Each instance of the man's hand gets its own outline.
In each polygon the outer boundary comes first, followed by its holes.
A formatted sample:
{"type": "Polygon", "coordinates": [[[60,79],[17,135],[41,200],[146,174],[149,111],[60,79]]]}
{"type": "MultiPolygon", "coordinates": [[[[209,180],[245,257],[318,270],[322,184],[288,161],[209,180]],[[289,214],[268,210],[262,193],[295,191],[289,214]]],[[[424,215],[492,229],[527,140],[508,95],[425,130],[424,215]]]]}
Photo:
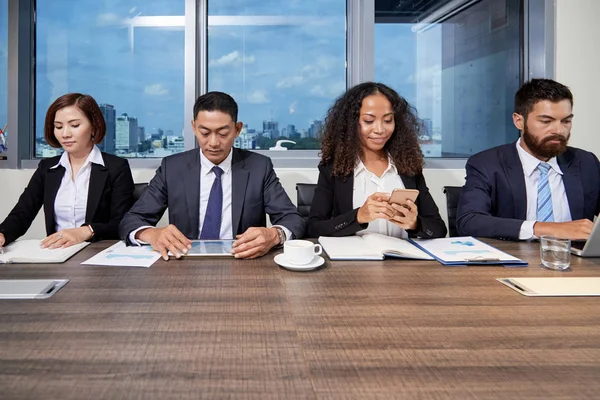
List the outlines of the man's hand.
{"type": "Polygon", "coordinates": [[[388,220],[392,219],[396,213],[395,209],[388,202],[390,198],[390,193],[382,193],[378,192],[371,195],[359,209],[357,215],[357,222],[360,224],[368,223],[376,219],[381,218],[388,220]]]}
{"type": "Polygon", "coordinates": [[[276,228],[250,227],[242,234],[236,236],[236,240],[233,244],[232,254],[237,258],[251,259],[260,257],[267,253],[271,248],[279,243],[279,236],[276,228]]]}
{"type": "Polygon", "coordinates": [[[587,219],[581,219],[576,221],[562,222],[558,223],[554,222],[536,222],[534,225],[534,235],[539,238],[543,235],[549,235],[574,240],[587,240],[593,228],[593,222],[587,219]]]}
{"type": "Polygon", "coordinates": [[[43,248],[48,248],[52,249],[57,248],[66,248],[79,243],[89,240],[92,236],[91,230],[86,225],[78,228],[65,229],[48,236],[40,242],[40,246],[43,248]]]}
{"type": "Polygon", "coordinates": [[[163,259],[167,260],[169,259],[168,252],[170,251],[178,259],[190,249],[191,249],[191,241],[182,234],[174,225],[171,224],[163,228],[148,228],[137,232],[135,238],[150,244],[154,250],[160,252],[163,259]]]}
{"type": "Polygon", "coordinates": [[[0,247],[4,246],[4,245],[6,241],[5,237],[3,233],[0,233],[0,247]]]}
{"type": "Polygon", "coordinates": [[[418,209],[415,203],[410,200],[407,200],[406,204],[398,205],[400,204],[392,204],[392,206],[397,213],[389,220],[394,223],[400,227],[406,230],[413,230],[417,228],[418,209]]]}

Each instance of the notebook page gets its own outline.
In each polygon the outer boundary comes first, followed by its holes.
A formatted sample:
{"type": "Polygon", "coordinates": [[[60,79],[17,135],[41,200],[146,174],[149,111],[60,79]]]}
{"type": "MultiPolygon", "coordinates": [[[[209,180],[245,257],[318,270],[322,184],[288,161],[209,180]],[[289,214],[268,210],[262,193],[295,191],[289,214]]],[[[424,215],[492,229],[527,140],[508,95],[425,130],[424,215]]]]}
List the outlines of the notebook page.
{"type": "Polygon", "coordinates": [[[55,263],[62,262],[89,244],[87,241],[67,248],[49,249],[44,249],[40,248],[40,239],[17,240],[4,248],[4,254],[0,255],[0,262],[7,263],[7,262],[22,263],[55,263]]]}
{"type": "Polygon", "coordinates": [[[339,259],[340,260],[383,260],[383,254],[368,246],[361,236],[334,237],[328,237],[322,236],[317,239],[331,260],[335,260],[339,259]]]}
{"type": "Polygon", "coordinates": [[[370,248],[371,248],[382,254],[388,254],[392,256],[415,259],[431,260],[435,259],[408,241],[407,240],[370,232],[368,233],[364,233],[360,235],[370,248]]]}

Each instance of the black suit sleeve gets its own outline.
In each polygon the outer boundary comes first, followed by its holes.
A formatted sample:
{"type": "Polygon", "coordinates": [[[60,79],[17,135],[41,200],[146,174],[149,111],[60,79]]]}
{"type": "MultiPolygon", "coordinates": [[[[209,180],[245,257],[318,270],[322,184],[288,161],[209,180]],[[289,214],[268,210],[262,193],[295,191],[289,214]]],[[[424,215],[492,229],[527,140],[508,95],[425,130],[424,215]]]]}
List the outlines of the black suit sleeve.
{"type": "Polygon", "coordinates": [[[334,179],[328,167],[323,166],[319,166],[319,176],[308,221],[308,236],[314,238],[321,236],[347,236],[352,235],[361,230],[366,228],[369,224],[359,224],[357,218],[358,208],[343,212],[339,215],[334,216],[334,205],[336,193],[334,187],[334,179]]]}
{"type": "Polygon", "coordinates": [[[423,175],[422,173],[415,176],[416,187],[419,191],[419,195],[415,203],[418,209],[417,226],[416,230],[409,230],[407,231],[410,237],[432,238],[438,238],[445,237],[447,233],[447,229],[445,224],[439,213],[439,210],[428,189],[423,175]]]}
{"type": "Polygon", "coordinates": [[[15,206],[0,226],[0,232],[4,234],[5,238],[5,245],[14,241],[27,232],[43,204],[44,198],[45,176],[46,167],[44,162],[40,162],[30,181],[15,206]]]}
{"type": "Polygon", "coordinates": [[[167,208],[168,202],[168,191],[166,179],[166,158],[162,160],[161,165],[157,170],[155,175],[148,185],[141,196],[123,218],[119,226],[119,236],[129,244],[129,234],[133,231],[143,226],[155,226],[162,216],[167,208]]]}
{"type": "Polygon", "coordinates": [[[104,223],[90,223],[95,233],[91,241],[97,241],[105,239],[117,239],[119,236],[119,225],[125,215],[132,205],[133,198],[134,184],[130,167],[127,160],[123,160],[115,170],[115,176],[110,178],[111,191],[110,200],[110,218],[108,222],[104,223]]]}
{"type": "Polygon", "coordinates": [[[469,159],[466,165],[466,182],[463,188],[459,201],[457,213],[457,230],[460,235],[518,240],[521,226],[525,220],[496,217],[492,215],[492,183],[482,162],[469,159]]]}

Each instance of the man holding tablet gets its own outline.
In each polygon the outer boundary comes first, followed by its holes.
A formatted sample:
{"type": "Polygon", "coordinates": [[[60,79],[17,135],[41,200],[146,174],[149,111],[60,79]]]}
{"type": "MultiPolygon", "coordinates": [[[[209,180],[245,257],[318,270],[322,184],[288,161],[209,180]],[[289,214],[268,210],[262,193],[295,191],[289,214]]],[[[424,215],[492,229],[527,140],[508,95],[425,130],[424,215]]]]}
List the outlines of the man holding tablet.
{"type": "Polygon", "coordinates": [[[232,254],[237,258],[255,258],[266,254],[272,247],[283,244],[284,240],[303,237],[305,230],[305,222],[285,192],[278,179],[269,158],[249,151],[233,148],[234,139],[240,134],[243,124],[237,121],[238,107],[233,97],[221,92],[210,92],[198,98],[194,106],[194,118],[192,126],[200,148],[165,157],[155,175],[142,195],[123,219],[120,225],[120,235],[130,245],[149,244],[167,260],[169,251],[178,258],[187,253],[192,244],[191,239],[211,240],[224,239],[234,239],[232,254]],[[154,227],[168,207],[170,225],[163,228],[154,227]],[[270,217],[273,227],[266,228],[266,212],[270,217]]]}

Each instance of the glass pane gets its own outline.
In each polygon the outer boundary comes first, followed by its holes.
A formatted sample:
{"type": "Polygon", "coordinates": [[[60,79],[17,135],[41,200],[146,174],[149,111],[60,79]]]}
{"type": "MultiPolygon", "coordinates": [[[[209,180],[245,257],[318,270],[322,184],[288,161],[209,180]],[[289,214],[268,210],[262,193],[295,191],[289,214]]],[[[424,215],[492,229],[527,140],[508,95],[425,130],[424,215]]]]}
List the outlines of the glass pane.
{"type": "Polygon", "coordinates": [[[320,149],[319,138],[323,118],[334,99],[346,89],[346,0],[317,0],[295,1],[263,0],[210,0],[208,8],[208,89],[226,92],[233,96],[239,106],[239,120],[244,123],[244,130],[234,145],[238,147],[251,149],[255,148],[268,149],[276,145],[277,140],[287,139],[296,142],[282,145],[292,149],[320,149]]]}
{"type": "Polygon", "coordinates": [[[8,0],[0,0],[0,160],[6,159],[5,153],[7,144],[5,140],[8,133],[8,129],[7,125],[8,119],[8,104],[7,106],[8,92],[7,82],[8,74],[8,0]]]}
{"type": "Polygon", "coordinates": [[[101,107],[107,123],[107,135],[99,147],[104,151],[126,157],[163,157],[183,150],[183,126],[190,121],[184,121],[184,26],[185,0],[149,0],[141,2],[133,0],[112,1],[108,0],[65,0],[41,1],[37,2],[36,85],[36,141],[35,152],[37,157],[50,157],[60,153],[60,149],[49,148],[43,137],[43,123],[48,106],[58,97],[68,92],[80,92],[92,95],[101,107]]]}
{"type": "Polygon", "coordinates": [[[417,2],[395,2],[376,0],[375,23],[375,79],[393,87],[416,108],[425,125],[425,132],[421,138],[422,148],[426,157],[466,157],[485,149],[516,140],[518,133],[512,123],[513,97],[521,82],[521,23],[523,19],[521,0],[484,0],[464,9],[459,8],[465,1],[430,0],[417,2]]]}

